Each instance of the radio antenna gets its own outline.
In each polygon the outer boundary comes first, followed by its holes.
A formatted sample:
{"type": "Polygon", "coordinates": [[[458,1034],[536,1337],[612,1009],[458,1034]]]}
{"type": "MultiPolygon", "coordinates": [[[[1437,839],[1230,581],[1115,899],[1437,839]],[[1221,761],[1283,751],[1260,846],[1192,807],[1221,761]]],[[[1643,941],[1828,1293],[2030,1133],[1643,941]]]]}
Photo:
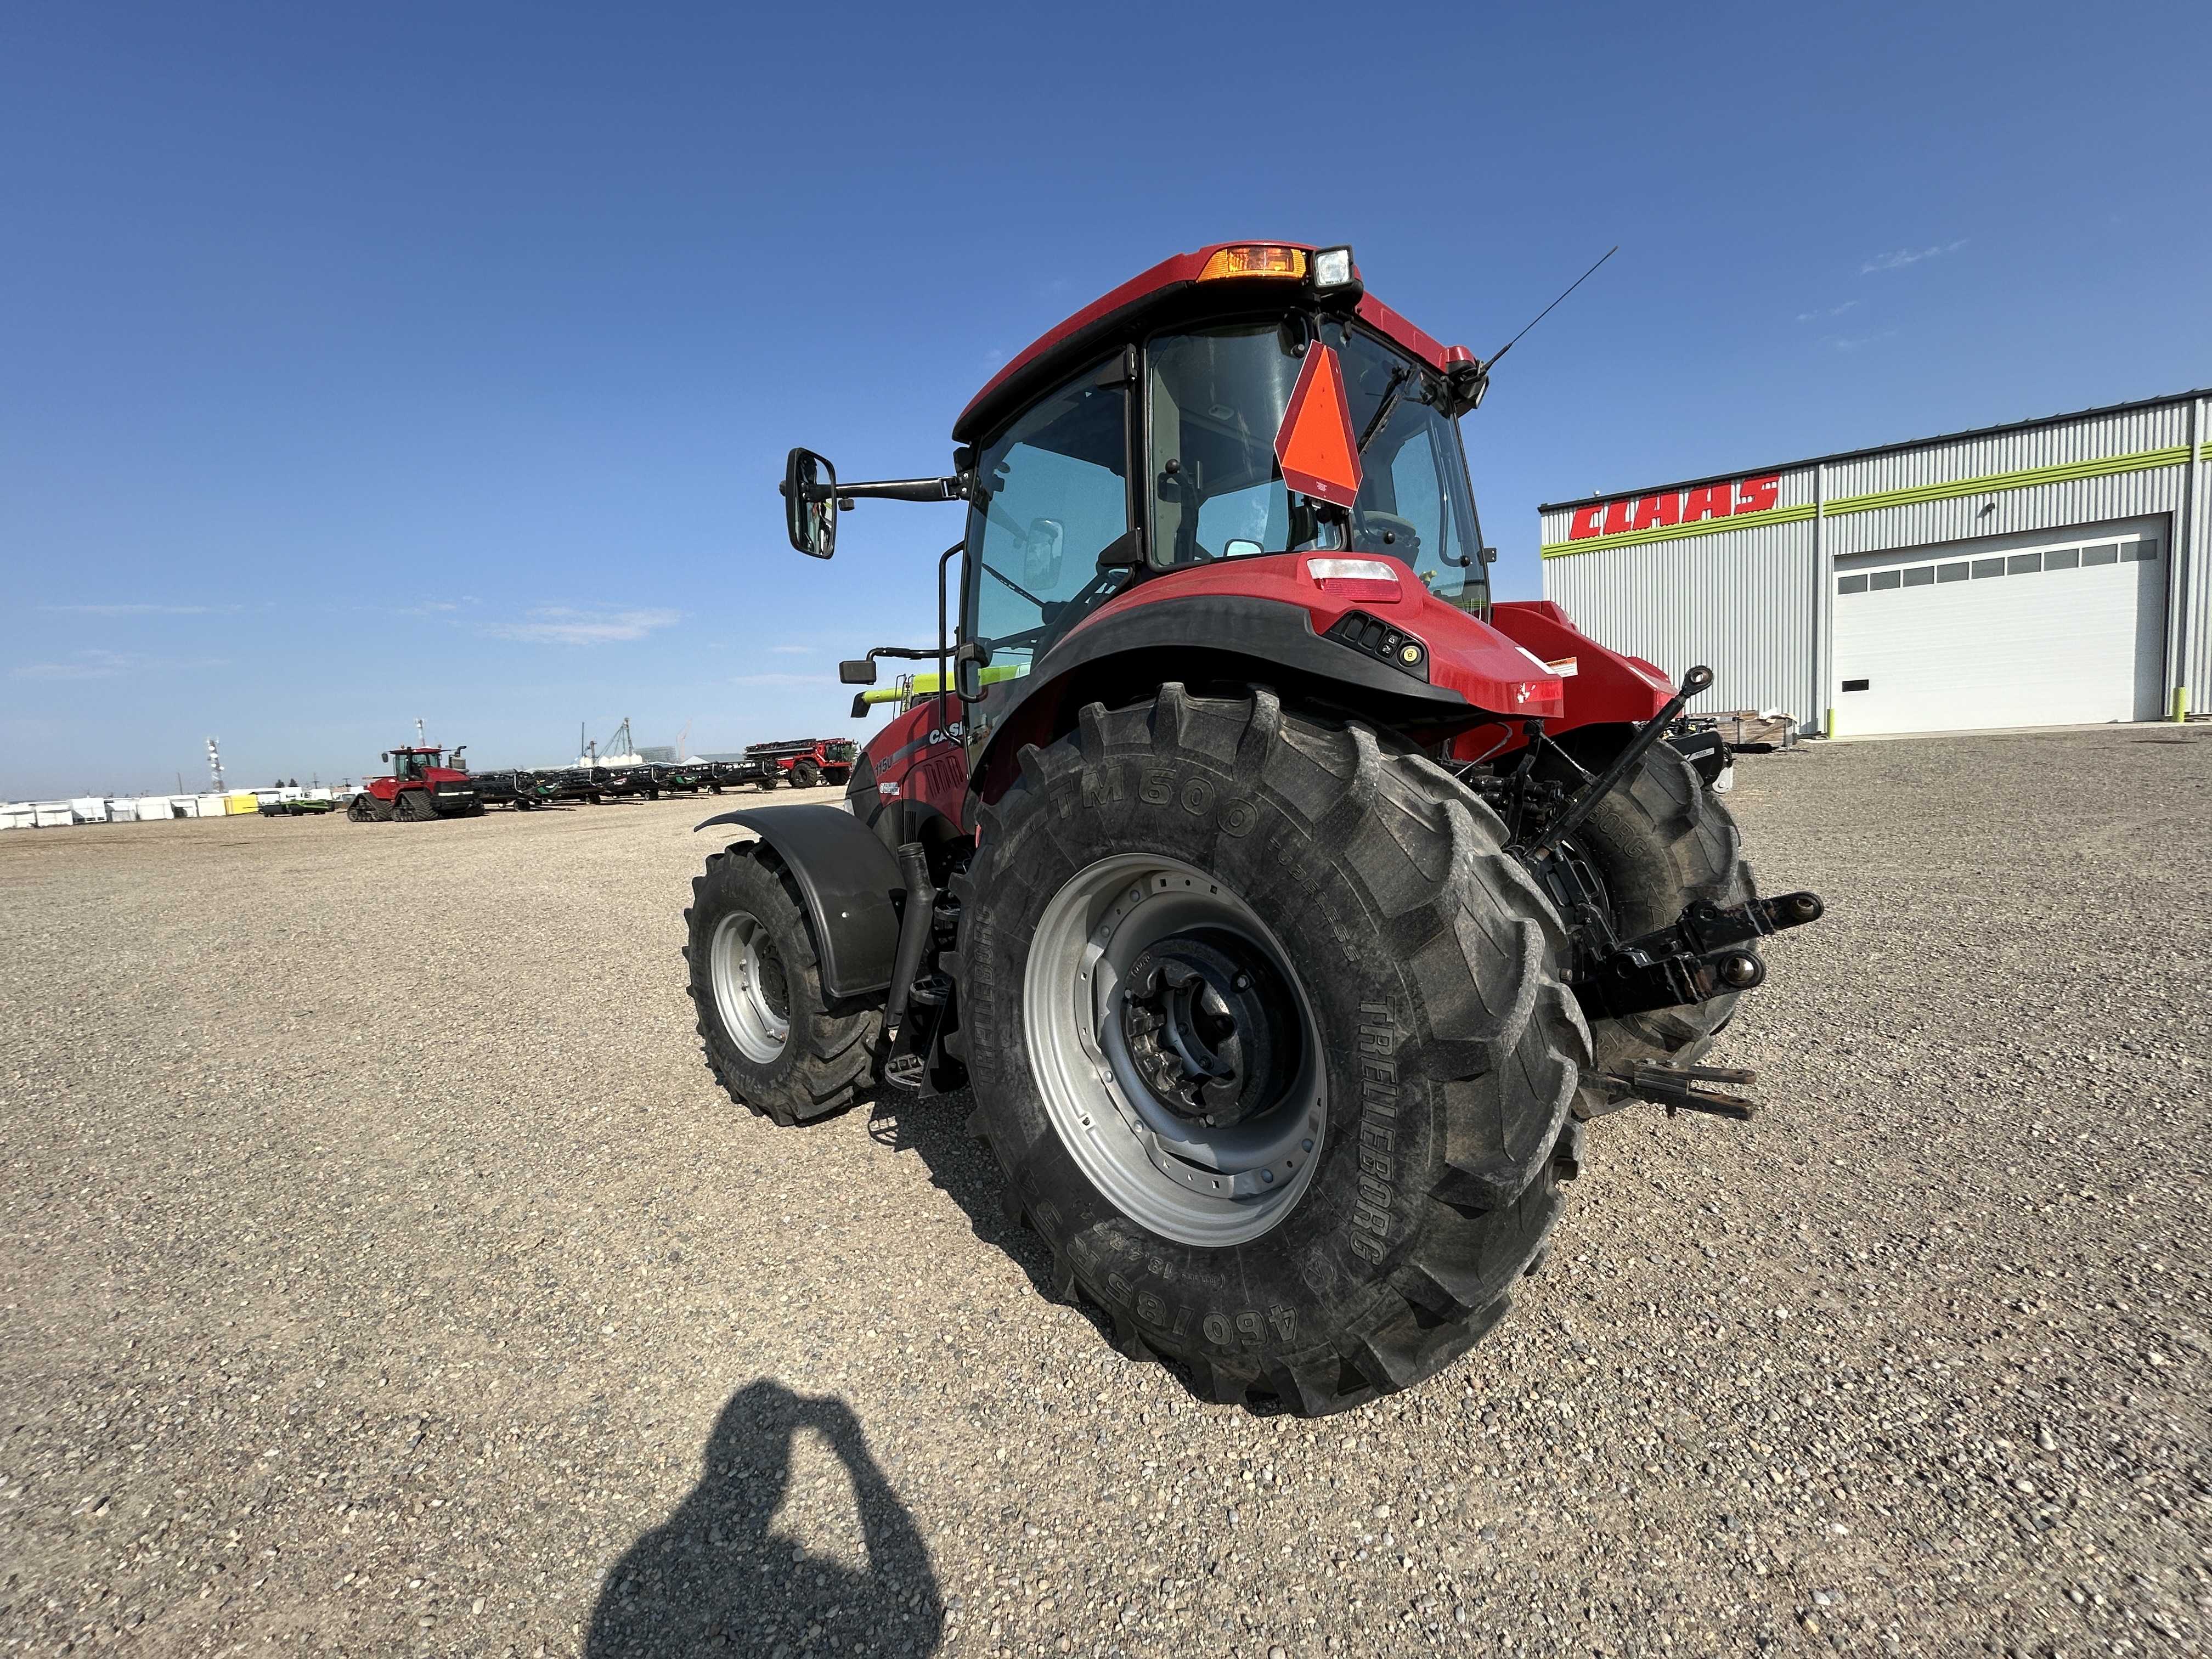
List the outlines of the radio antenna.
{"type": "Polygon", "coordinates": [[[1528,332],[1619,250],[1616,244],[1516,335],[1481,366],[1485,375],[1528,332]]]}

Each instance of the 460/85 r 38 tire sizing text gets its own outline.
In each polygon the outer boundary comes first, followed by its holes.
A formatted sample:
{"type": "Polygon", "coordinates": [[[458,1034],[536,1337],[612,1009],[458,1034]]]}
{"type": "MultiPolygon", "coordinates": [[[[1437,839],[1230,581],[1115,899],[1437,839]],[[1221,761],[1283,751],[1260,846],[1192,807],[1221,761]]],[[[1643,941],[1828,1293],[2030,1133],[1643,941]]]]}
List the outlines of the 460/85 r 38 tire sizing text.
{"type": "Polygon", "coordinates": [[[1076,1287],[1112,1313],[1122,1346],[1181,1359],[1209,1398],[1271,1394],[1308,1414],[1342,1409],[1426,1377],[1462,1352],[1504,1312],[1511,1283],[1537,1256],[1559,1209],[1557,1163],[1571,1163],[1577,1131],[1569,1115],[1589,1034],[1559,975],[1566,944],[1554,914],[1509,855],[1497,817],[1446,772],[1367,730],[1283,708],[1273,694],[1195,699],[1171,683],[1146,707],[1083,708],[1078,732],[1021,755],[1020,778],[985,816],[977,860],[954,887],[963,902],[957,973],[977,1120],[1010,1181],[1010,1203],[1050,1244],[1062,1293],[1076,1287]]]}

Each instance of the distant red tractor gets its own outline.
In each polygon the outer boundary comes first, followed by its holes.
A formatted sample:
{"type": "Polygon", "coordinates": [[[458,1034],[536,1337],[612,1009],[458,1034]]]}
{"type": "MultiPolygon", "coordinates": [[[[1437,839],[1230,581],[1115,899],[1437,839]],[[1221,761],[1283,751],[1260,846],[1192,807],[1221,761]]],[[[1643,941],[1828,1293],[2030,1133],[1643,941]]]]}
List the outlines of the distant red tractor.
{"type": "Polygon", "coordinates": [[[763,789],[771,789],[782,781],[794,787],[807,788],[827,783],[842,787],[848,781],[859,748],[853,739],[816,739],[776,740],[748,745],[744,752],[748,760],[760,763],[760,771],[753,781],[763,789]]]}
{"type": "Polygon", "coordinates": [[[452,751],[453,765],[442,764],[447,751],[436,747],[404,747],[385,752],[380,758],[393,766],[393,775],[368,780],[348,805],[347,817],[355,823],[399,820],[422,822],[434,818],[483,816],[484,810],[480,793],[461,759],[464,745],[452,751]]]}

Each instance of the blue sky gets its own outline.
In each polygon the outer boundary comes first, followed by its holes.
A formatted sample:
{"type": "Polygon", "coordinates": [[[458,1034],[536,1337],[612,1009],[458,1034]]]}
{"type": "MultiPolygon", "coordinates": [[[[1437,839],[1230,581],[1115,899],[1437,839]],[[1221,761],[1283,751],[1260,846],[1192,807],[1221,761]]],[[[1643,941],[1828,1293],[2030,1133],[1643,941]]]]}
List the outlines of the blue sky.
{"type": "Polygon", "coordinates": [[[836,658],[934,633],[932,556],[960,533],[957,509],[869,503],[846,519],[834,564],[803,561],[783,544],[774,485],[790,444],[823,448],[848,478],[941,470],[952,416],[997,365],[1059,318],[1169,252],[1247,235],[1352,242],[1372,289],[1437,335],[1488,355],[1608,245],[1622,252],[1512,354],[1466,436],[1504,596],[1537,593],[1536,503],[2212,383],[2203,107],[2212,28],[2202,7],[1341,7],[125,6],[81,3],[0,10],[0,563],[10,602],[0,672],[0,796],[165,787],[204,776],[204,740],[220,736],[233,782],[358,775],[420,718],[481,763],[557,762],[629,714],[639,739],[718,751],[763,738],[852,732],[836,658]]]}

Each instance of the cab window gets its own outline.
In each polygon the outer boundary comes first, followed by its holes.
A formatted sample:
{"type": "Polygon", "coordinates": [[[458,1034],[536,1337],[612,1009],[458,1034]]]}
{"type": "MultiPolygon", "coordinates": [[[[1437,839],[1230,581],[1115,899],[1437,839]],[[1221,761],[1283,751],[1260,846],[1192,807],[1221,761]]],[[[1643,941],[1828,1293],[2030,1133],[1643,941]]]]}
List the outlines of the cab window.
{"type": "Polygon", "coordinates": [[[1024,676],[1037,656],[1118,586],[1122,571],[1099,571],[1097,556],[1128,531],[1125,387],[1093,385],[1102,364],[1078,376],[1035,406],[983,453],[978,463],[979,497],[971,503],[968,538],[970,567],[965,585],[965,636],[991,641],[993,651],[987,681],[1024,676]]]}
{"type": "Polygon", "coordinates": [[[1154,563],[1170,567],[1285,551],[1348,550],[1386,554],[1403,560],[1435,595],[1476,611],[1487,605],[1486,577],[1456,423],[1448,414],[1441,380],[1425,366],[1340,319],[1323,321],[1316,337],[1294,319],[1285,323],[1251,322],[1153,337],[1146,345],[1147,466],[1153,527],[1147,549],[1154,563]],[[1360,491],[1350,511],[1287,489],[1276,460],[1275,442],[1307,351],[1317,344],[1337,353],[1354,432],[1362,439],[1360,491]]]}

